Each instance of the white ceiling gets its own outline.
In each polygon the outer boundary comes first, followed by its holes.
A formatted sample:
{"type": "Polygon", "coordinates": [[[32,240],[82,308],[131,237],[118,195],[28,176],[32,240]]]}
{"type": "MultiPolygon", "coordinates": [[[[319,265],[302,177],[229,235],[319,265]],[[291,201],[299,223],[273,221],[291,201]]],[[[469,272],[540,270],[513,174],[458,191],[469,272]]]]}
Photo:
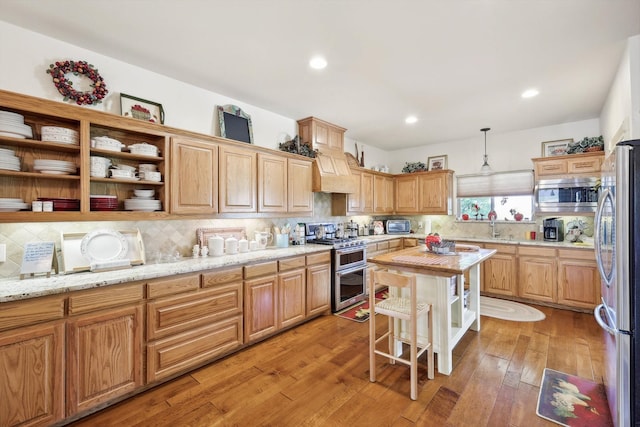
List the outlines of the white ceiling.
{"type": "Polygon", "coordinates": [[[0,0],[0,19],[17,25],[298,120],[312,115],[347,128],[347,137],[387,150],[479,136],[482,126],[499,133],[598,117],[621,58],[627,38],[640,33],[640,0],[176,0],[0,0]],[[330,65],[322,72],[309,69],[307,63],[313,54],[324,54],[330,65]],[[540,96],[524,101],[519,94],[531,86],[540,89],[540,96]],[[403,119],[411,113],[420,119],[409,127],[403,119]]]}

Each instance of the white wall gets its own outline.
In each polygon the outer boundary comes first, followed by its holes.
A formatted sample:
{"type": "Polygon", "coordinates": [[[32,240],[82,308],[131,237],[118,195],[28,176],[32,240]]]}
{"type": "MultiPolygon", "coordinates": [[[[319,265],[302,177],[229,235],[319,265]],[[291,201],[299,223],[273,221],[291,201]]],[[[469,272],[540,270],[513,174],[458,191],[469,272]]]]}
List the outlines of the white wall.
{"type": "Polygon", "coordinates": [[[55,39],[50,38],[0,21],[0,57],[3,65],[0,69],[0,88],[10,91],[62,102],[62,98],[55,88],[46,71],[51,63],[62,60],[84,60],[95,66],[106,83],[109,94],[101,105],[84,107],[120,114],[120,92],[157,102],[162,104],[166,114],[165,125],[210,135],[219,135],[215,109],[216,105],[235,104],[252,117],[254,144],[270,148],[277,149],[277,144],[297,134],[297,126],[296,119],[288,118],[225,96],[202,89],[179,81],[55,39]]]}
{"type": "MultiPolygon", "coordinates": [[[[555,140],[573,138],[576,142],[587,136],[600,136],[600,132],[598,119],[587,120],[506,133],[501,133],[496,129],[487,132],[487,152],[491,168],[495,171],[502,171],[528,169],[533,169],[531,158],[541,157],[542,151],[542,142],[555,140]]],[[[454,170],[459,175],[465,174],[478,173],[483,162],[484,146],[484,135],[479,129],[477,137],[463,140],[448,141],[442,143],[399,150],[390,153],[391,173],[400,173],[406,162],[422,161],[426,164],[429,156],[448,155],[448,168],[454,170]]]]}

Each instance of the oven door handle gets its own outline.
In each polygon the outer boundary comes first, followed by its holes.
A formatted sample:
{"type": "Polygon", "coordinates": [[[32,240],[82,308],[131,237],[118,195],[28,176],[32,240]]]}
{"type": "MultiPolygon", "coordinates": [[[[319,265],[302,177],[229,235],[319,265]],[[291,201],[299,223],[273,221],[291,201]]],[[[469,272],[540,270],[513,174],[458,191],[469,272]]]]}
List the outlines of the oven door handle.
{"type": "Polygon", "coordinates": [[[367,266],[365,263],[364,263],[357,266],[348,268],[349,269],[343,270],[339,270],[335,273],[337,277],[341,277],[344,275],[350,274],[354,272],[362,270],[366,270],[367,266]]]}

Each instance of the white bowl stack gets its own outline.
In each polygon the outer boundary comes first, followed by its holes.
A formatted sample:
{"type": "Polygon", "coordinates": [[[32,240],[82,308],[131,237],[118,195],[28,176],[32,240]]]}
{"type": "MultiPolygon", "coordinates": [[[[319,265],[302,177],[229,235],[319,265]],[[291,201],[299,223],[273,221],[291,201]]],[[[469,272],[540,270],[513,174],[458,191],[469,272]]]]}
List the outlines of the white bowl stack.
{"type": "Polygon", "coordinates": [[[111,151],[116,151],[120,152],[125,145],[118,140],[104,136],[99,136],[91,139],[91,146],[95,148],[100,149],[111,151]]]}
{"type": "Polygon", "coordinates": [[[133,154],[140,155],[151,156],[158,157],[158,149],[156,146],[143,142],[134,144],[128,146],[129,151],[133,154]]]}
{"type": "Polygon", "coordinates": [[[20,159],[16,156],[14,151],[9,149],[0,148],[0,169],[6,170],[17,171],[21,171],[20,164],[20,159]]]}
{"type": "Polygon", "coordinates": [[[21,210],[27,209],[29,205],[22,200],[24,199],[14,198],[0,198],[0,212],[15,212],[21,210]]]}
{"type": "Polygon", "coordinates": [[[0,110],[0,136],[4,136],[24,139],[33,137],[33,133],[32,128],[24,123],[24,116],[20,115],[20,114],[2,110],[0,110]]]}
{"type": "Polygon", "coordinates": [[[75,163],[67,161],[44,159],[35,159],[34,162],[34,170],[41,172],[39,173],[47,174],[66,175],[71,174],[76,172],[77,168],[75,163]]]}
{"type": "Polygon", "coordinates": [[[62,127],[52,126],[41,126],[41,141],[56,142],[67,144],[79,145],[79,135],[77,131],[70,129],[62,127]]]}

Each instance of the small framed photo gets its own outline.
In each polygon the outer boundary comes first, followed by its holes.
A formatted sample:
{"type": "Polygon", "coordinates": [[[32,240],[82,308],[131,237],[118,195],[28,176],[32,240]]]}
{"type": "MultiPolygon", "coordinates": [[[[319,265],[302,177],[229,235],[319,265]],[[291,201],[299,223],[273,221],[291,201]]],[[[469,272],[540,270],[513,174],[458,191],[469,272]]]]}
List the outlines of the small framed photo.
{"type": "Polygon", "coordinates": [[[440,156],[436,156],[428,157],[428,170],[430,171],[447,169],[447,155],[438,155],[440,156]]]}
{"type": "Polygon", "coordinates": [[[573,138],[568,139],[558,140],[542,142],[542,157],[550,157],[564,155],[566,154],[570,144],[574,142],[573,138]]]}
{"type": "Polygon", "coordinates": [[[164,111],[161,104],[122,93],[120,94],[121,108],[121,116],[130,117],[140,120],[156,123],[164,124],[164,111]]]}
{"type": "Polygon", "coordinates": [[[226,138],[248,143],[253,145],[253,137],[251,116],[235,105],[227,104],[229,105],[217,106],[220,129],[220,136],[226,138]]]}

